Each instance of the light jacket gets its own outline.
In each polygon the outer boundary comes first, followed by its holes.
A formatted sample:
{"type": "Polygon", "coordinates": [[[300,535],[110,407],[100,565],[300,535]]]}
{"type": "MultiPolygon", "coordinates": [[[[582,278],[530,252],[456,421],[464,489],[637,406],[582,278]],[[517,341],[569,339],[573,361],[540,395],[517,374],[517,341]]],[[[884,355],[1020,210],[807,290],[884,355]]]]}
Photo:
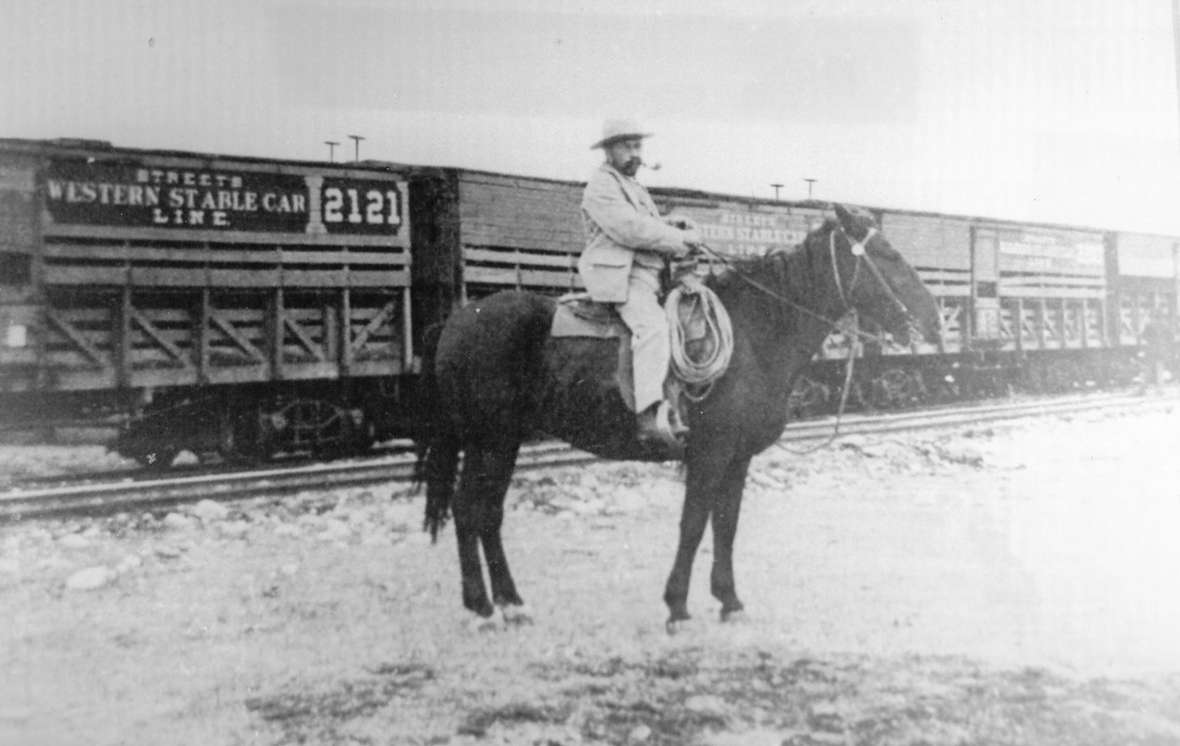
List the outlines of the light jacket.
{"type": "Polygon", "coordinates": [[[621,303],[627,300],[629,276],[633,263],[659,271],[663,265],[663,256],[686,252],[682,230],[665,223],[646,189],[605,162],[590,178],[585,188],[581,207],[587,236],[587,244],[578,261],[579,272],[592,299],[601,302],[621,303]]]}

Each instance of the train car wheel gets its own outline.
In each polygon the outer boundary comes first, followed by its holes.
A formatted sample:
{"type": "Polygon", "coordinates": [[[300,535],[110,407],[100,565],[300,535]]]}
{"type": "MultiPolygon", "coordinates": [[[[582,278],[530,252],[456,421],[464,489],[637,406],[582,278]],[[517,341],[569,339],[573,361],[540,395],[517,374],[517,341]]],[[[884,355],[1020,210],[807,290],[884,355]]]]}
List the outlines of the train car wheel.
{"type": "Polygon", "coordinates": [[[831,391],[828,386],[805,375],[796,380],[788,399],[788,413],[793,418],[799,418],[816,416],[828,410],[831,399],[831,391]]]}
{"type": "Polygon", "coordinates": [[[885,371],[872,379],[869,389],[870,401],[875,408],[882,409],[899,408],[913,405],[922,401],[926,395],[925,385],[918,371],[911,371],[899,368],[893,368],[885,371]]]}

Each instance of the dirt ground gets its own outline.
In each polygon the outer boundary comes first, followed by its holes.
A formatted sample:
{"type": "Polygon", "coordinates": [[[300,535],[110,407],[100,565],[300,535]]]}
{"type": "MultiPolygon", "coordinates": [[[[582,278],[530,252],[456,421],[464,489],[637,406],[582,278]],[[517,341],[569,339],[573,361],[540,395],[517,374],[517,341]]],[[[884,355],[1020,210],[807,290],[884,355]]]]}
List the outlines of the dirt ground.
{"type": "MultiPolygon", "coordinates": [[[[823,744],[1180,744],[1180,541],[1180,410],[1163,403],[1159,411],[1132,417],[1080,417],[872,440],[856,438],[803,457],[775,449],[756,460],[743,509],[735,564],[748,620],[723,626],[708,590],[709,536],[698,557],[690,602],[695,624],[675,638],[665,634],[661,593],[674,553],[682,485],[672,466],[595,465],[520,476],[511,491],[504,537],[517,582],[529,605],[532,624],[480,624],[461,608],[454,537],[449,529],[435,547],[421,531],[422,497],[385,489],[309,492],[287,498],[91,520],[47,521],[0,527],[0,744],[676,744],[798,746],[823,744]]],[[[105,459],[99,450],[2,447],[0,471],[35,471],[37,463],[105,459]]]]}

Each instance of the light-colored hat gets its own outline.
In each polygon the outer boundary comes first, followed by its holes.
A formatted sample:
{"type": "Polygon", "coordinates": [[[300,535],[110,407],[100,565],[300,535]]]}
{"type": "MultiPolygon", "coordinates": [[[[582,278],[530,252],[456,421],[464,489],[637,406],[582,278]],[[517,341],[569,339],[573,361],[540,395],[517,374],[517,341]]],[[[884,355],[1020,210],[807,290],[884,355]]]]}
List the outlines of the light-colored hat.
{"type": "Polygon", "coordinates": [[[591,147],[591,149],[605,147],[616,140],[632,138],[646,138],[652,136],[652,132],[645,132],[635,119],[608,119],[603,123],[602,138],[591,147]]]}

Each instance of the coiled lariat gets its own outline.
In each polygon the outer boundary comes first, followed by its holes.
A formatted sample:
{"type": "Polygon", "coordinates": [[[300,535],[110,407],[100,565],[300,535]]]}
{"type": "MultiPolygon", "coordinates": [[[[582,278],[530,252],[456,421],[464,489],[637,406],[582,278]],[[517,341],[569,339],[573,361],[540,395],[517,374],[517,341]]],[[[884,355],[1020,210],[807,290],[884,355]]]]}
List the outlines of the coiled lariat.
{"type": "Polygon", "coordinates": [[[694,276],[690,276],[680,282],[669,294],[665,307],[671,340],[671,363],[675,376],[684,383],[684,395],[694,401],[700,401],[707,397],[714,382],[722,376],[728,368],[733,352],[733,332],[730,318],[719,296],[694,276]],[[689,340],[684,319],[690,320],[701,317],[705,326],[705,336],[699,340],[689,340]],[[690,352],[689,343],[696,343],[699,357],[690,352]],[[688,311],[681,313],[681,304],[689,304],[688,311]]]}

